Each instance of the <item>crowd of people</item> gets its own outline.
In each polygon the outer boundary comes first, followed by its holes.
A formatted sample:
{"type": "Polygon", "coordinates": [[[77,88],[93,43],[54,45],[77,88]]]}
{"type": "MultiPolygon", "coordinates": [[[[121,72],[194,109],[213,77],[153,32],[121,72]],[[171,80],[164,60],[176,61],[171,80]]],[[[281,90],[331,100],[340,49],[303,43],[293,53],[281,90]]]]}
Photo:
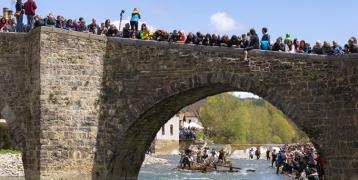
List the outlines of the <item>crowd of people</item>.
{"type": "Polygon", "coordinates": [[[311,143],[306,144],[298,144],[286,145],[280,148],[280,149],[277,153],[274,148],[271,153],[268,149],[266,153],[267,157],[267,161],[271,159],[271,166],[276,168],[276,174],[286,174],[291,176],[296,179],[320,180],[324,179],[324,175],[323,164],[320,154],[319,154],[311,143]]]}
{"type": "Polygon", "coordinates": [[[179,133],[179,139],[192,140],[196,140],[196,129],[194,128],[184,128],[180,130],[179,133]]]}
{"type": "Polygon", "coordinates": [[[193,163],[197,163],[202,164],[206,166],[214,166],[218,163],[225,164],[227,161],[227,157],[228,153],[222,148],[221,150],[217,151],[213,148],[211,150],[207,147],[203,148],[194,152],[193,150],[187,149],[183,152],[181,154],[180,164],[180,168],[184,169],[185,168],[191,169],[193,165],[193,163]]]}
{"type": "Polygon", "coordinates": [[[104,23],[98,24],[94,17],[88,25],[82,16],[78,19],[67,19],[60,15],[56,16],[51,13],[44,17],[42,17],[36,13],[37,6],[34,0],[27,0],[24,4],[21,0],[17,0],[15,7],[16,9],[15,18],[6,19],[5,17],[0,18],[0,31],[13,32],[19,32],[28,31],[41,26],[49,26],[74,31],[91,33],[99,35],[146,40],[166,41],[171,42],[187,44],[191,44],[209,46],[220,46],[236,48],[243,48],[245,51],[245,60],[247,60],[247,53],[249,50],[256,49],[297,53],[307,53],[323,55],[338,55],[354,53],[358,53],[357,37],[351,37],[346,44],[342,47],[335,41],[330,42],[326,41],[322,42],[318,41],[312,46],[304,40],[292,39],[288,32],[285,37],[278,37],[273,43],[266,27],[262,28],[262,35],[261,39],[253,28],[247,33],[240,35],[233,35],[230,37],[226,34],[222,36],[215,34],[204,34],[200,32],[186,34],[181,30],[176,30],[169,32],[159,29],[152,32],[146,24],[142,24],[139,30],[139,21],[141,18],[141,12],[135,7],[131,15],[130,23],[126,23],[121,32],[108,18],[104,23]],[[24,14],[28,20],[26,25],[22,24],[24,14]]]}

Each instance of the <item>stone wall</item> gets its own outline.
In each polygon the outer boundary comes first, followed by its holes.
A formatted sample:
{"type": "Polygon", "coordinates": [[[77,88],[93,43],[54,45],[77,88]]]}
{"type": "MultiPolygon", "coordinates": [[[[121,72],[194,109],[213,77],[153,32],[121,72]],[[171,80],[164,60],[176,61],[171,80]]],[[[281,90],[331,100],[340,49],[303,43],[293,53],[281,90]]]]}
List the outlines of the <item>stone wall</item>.
{"type": "Polygon", "coordinates": [[[40,102],[39,95],[39,81],[40,83],[39,68],[40,40],[40,32],[38,30],[28,34],[15,33],[0,33],[0,103],[0,109],[1,113],[7,121],[11,132],[17,144],[23,152],[22,158],[26,174],[30,177],[39,178],[39,170],[38,172],[40,157],[39,158],[40,134],[40,110],[39,106],[40,102]]]}
{"type": "Polygon", "coordinates": [[[41,120],[41,125],[42,133],[40,157],[41,155],[41,176],[46,179],[50,177],[54,179],[64,178],[65,179],[71,179],[78,177],[81,179],[85,177],[90,178],[93,165],[97,131],[98,131],[99,101],[103,70],[103,63],[106,50],[106,38],[99,36],[91,36],[88,34],[72,32],[66,32],[55,29],[46,30],[41,33],[41,60],[40,64],[41,68],[40,74],[41,78],[41,120]]]}
{"type": "Polygon", "coordinates": [[[10,128],[17,142],[22,146],[26,179],[119,179],[136,179],[146,152],[160,127],[182,108],[205,97],[228,91],[247,91],[259,95],[281,110],[300,128],[309,135],[323,156],[328,179],[354,179],[358,177],[357,134],[358,128],[358,55],[335,57],[260,51],[250,51],[250,63],[243,61],[243,53],[241,49],[183,45],[160,42],[110,38],[43,27],[28,34],[18,34],[0,33],[0,111],[10,123],[10,128]]]}
{"type": "Polygon", "coordinates": [[[179,150],[179,141],[177,140],[161,140],[157,139],[156,141],[155,139],[155,154],[158,155],[167,155],[178,154],[179,150]]]}

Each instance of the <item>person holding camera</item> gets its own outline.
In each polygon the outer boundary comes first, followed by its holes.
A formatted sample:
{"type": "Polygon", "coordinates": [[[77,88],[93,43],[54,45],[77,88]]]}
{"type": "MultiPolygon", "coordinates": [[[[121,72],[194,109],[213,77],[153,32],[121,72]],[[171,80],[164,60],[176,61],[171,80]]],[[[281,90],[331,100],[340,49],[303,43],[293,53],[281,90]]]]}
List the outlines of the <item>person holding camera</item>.
{"type": "Polygon", "coordinates": [[[131,29],[134,31],[138,31],[138,22],[140,18],[141,20],[141,16],[139,10],[136,8],[135,7],[132,13],[132,16],[130,21],[131,29]]]}

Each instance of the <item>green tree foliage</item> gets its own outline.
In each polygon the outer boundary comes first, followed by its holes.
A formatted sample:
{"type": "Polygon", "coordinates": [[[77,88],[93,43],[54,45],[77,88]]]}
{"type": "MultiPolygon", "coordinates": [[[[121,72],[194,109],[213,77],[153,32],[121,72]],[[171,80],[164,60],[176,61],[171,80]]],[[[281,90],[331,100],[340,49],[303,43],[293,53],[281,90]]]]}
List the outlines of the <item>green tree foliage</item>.
{"type": "Polygon", "coordinates": [[[216,143],[235,144],[241,144],[286,143],[305,142],[309,141],[308,137],[301,131],[280,111],[269,103],[261,99],[240,99],[228,93],[226,93],[207,98],[207,103],[199,109],[200,118],[202,123],[206,129],[205,134],[205,138],[212,140],[216,143]]]}

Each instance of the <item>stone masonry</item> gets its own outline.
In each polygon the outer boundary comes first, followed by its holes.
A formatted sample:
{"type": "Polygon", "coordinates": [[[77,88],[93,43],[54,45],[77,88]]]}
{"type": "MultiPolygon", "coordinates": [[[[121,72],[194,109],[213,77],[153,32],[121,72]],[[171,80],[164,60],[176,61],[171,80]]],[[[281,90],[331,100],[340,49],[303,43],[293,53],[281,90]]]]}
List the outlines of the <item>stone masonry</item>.
{"type": "Polygon", "coordinates": [[[43,27],[26,34],[0,33],[0,111],[8,122],[15,140],[23,150],[23,159],[26,179],[99,179],[136,179],[147,150],[161,126],[183,107],[208,96],[230,91],[247,91],[259,95],[281,110],[300,128],[309,135],[323,156],[327,178],[333,180],[347,179],[352,180],[358,177],[358,55],[349,55],[334,57],[262,51],[253,51],[249,53],[250,63],[243,61],[243,50],[229,48],[183,45],[164,42],[145,41],[113,38],[43,27]]]}

